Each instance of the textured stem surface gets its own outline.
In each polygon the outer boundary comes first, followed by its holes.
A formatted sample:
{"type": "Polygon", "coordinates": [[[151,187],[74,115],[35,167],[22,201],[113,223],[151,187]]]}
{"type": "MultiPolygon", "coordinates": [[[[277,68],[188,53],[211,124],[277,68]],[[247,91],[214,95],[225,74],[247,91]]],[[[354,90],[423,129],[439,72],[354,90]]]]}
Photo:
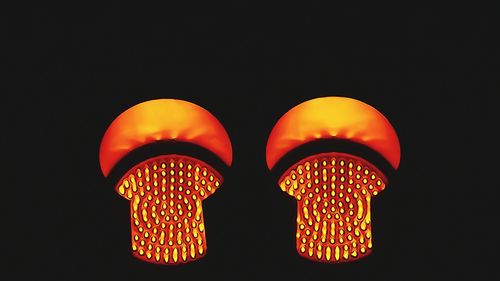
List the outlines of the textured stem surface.
{"type": "Polygon", "coordinates": [[[190,262],[204,256],[207,249],[205,234],[205,227],[202,208],[202,201],[214,192],[221,185],[221,177],[213,168],[198,160],[186,156],[166,155],[147,160],[133,168],[122,178],[117,187],[117,191],[124,197],[130,200],[131,229],[133,255],[140,259],[149,262],[163,264],[174,264],[190,262]]]}
{"type": "Polygon", "coordinates": [[[297,221],[296,244],[298,253],[305,258],[325,262],[340,262],[351,261],[365,256],[371,252],[372,241],[370,202],[371,198],[386,187],[381,174],[373,165],[362,159],[351,155],[332,152],[312,156],[302,160],[284,173],[280,180],[280,188],[297,199],[297,221]]]}

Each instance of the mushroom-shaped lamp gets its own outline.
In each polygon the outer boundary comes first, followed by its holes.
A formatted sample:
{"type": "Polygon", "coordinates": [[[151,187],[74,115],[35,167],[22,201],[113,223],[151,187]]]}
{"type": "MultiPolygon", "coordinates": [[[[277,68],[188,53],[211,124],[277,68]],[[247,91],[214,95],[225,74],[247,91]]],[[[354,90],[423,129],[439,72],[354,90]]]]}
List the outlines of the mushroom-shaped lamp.
{"type": "MultiPolygon", "coordinates": [[[[344,262],[358,259],[369,254],[372,250],[371,203],[372,197],[384,190],[387,184],[387,178],[376,166],[365,159],[356,155],[337,151],[335,146],[331,146],[329,150],[304,158],[291,166],[281,176],[278,183],[281,189],[297,200],[297,215],[296,248],[299,254],[308,259],[323,262],[344,262]]],[[[306,101],[294,107],[282,116],[271,131],[266,148],[266,157],[268,168],[273,169],[278,161],[291,151],[310,142],[328,139],[346,141],[367,147],[381,156],[388,162],[393,169],[397,169],[400,161],[400,144],[394,128],[384,116],[374,108],[360,101],[344,97],[325,97],[306,101]]]]}
{"type": "MultiPolygon", "coordinates": [[[[205,255],[207,250],[206,233],[201,201],[213,194],[222,183],[222,177],[215,169],[201,160],[186,155],[168,154],[155,156],[135,165],[123,175],[116,185],[116,190],[121,196],[130,201],[130,210],[132,245],[133,255],[141,260],[152,263],[173,265],[197,260],[205,255]]],[[[123,112],[110,124],[105,133],[100,146],[100,162],[102,173],[107,177],[120,160],[137,148],[160,141],[170,141],[194,144],[211,152],[217,156],[227,165],[232,165],[232,149],[229,137],[223,126],[211,113],[197,105],[186,101],[173,99],[159,99],[144,102],[136,105],[123,112]]]]}

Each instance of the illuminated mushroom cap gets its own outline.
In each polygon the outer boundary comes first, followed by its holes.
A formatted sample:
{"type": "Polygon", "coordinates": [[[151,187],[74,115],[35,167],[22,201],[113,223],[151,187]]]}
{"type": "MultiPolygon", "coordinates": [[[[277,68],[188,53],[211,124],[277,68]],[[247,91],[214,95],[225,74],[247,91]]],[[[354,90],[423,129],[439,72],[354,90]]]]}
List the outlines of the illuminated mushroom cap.
{"type": "Polygon", "coordinates": [[[394,169],[398,168],[400,160],[400,145],[396,132],[390,123],[378,110],[367,104],[354,99],[343,97],[324,97],[310,100],[297,105],[282,116],[273,128],[268,140],[266,150],[266,159],[269,170],[288,152],[302,145],[315,140],[326,139],[337,139],[350,141],[364,145],[377,152],[389,162],[394,169]]]}
{"type": "Polygon", "coordinates": [[[232,146],[228,135],[221,123],[208,111],[197,105],[186,101],[174,99],[158,99],[144,102],[131,107],[118,116],[110,125],[105,133],[101,143],[99,156],[101,169],[104,175],[108,176],[112,168],[127,154],[137,148],[157,141],[168,140],[192,143],[202,147],[212,152],[228,165],[232,164],[232,146]]]}

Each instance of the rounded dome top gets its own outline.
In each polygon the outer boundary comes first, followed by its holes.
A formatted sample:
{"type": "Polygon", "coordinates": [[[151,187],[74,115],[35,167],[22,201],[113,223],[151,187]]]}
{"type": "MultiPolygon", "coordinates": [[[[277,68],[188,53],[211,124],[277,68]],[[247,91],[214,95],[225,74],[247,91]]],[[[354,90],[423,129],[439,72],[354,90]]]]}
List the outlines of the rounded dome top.
{"type": "Polygon", "coordinates": [[[100,166],[104,175],[108,176],[112,168],[128,153],[141,146],[163,140],[172,140],[191,143],[202,147],[212,152],[220,158],[229,166],[232,162],[232,146],[227,132],[218,120],[209,112],[200,106],[186,101],[174,99],[155,99],[138,104],[123,112],[110,124],[103,137],[100,147],[100,166]]]}
{"type": "Polygon", "coordinates": [[[284,114],[278,121],[272,130],[268,139],[266,150],[266,159],[268,168],[271,169],[285,154],[303,144],[320,139],[340,139],[355,142],[366,146],[377,152],[387,160],[393,168],[397,169],[400,161],[400,146],[398,136],[390,123],[378,110],[367,104],[351,98],[341,97],[325,97],[314,99],[301,103],[284,114]]]}

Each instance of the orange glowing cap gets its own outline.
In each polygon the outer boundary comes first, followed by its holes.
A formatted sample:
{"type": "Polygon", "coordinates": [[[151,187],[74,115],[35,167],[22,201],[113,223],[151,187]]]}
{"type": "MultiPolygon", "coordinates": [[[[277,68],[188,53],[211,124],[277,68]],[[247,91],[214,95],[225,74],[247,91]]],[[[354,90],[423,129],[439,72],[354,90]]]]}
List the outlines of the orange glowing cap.
{"type": "Polygon", "coordinates": [[[310,100],[297,105],[282,116],[274,127],[267,142],[266,157],[268,168],[271,169],[285,154],[303,144],[320,139],[336,139],[347,140],[367,146],[380,154],[397,170],[400,160],[400,145],[396,132],[390,123],[378,110],[367,104],[351,98],[341,97],[324,97],[310,100]]]}
{"type": "MultiPolygon", "coordinates": [[[[173,265],[190,262],[202,258],[207,253],[207,247],[205,221],[203,216],[202,201],[212,195],[221,185],[223,181],[222,176],[208,164],[198,159],[185,155],[167,154],[153,157],[137,164],[122,176],[115,188],[120,195],[130,201],[131,240],[133,255],[143,261],[156,264],[173,265]]],[[[192,143],[212,152],[228,165],[232,163],[232,147],[226,131],[216,118],[206,110],[192,103],[174,99],[159,99],[141,103],[130,108],[117,117],[108,128],[101,143],[100,152],[100,162],[103,175],[108,176],[111,170],[125,155],[139,147],[158,141],[168,140],[192,143]]]]}
{"type": "MultiPolygon", "coordinates": [[[[348,262],[362,258],[371,253],[373,245],[372,240],[371,199],[386,188],[387,180],[376,166],[361,157],[336,151],[334,147],[330,151],[309,156],[290,166],[279,178],[278,184],[283,191],[294,197],[297,201],[296,249],[300,256],[314,261],[331,263],[348,262]]],[[[400,160],[400,150],[398,138],[391,124],[379,111],[364,103],[350,98],[338,97],[325,97],[307,101],[291,109],[277,122],[270,135],[267,145],[267,163],[270,170],[286,153],[299,146],[318,139],[339,139],[355,142],[373,149],[388,161],[396,170],[400,160]]]]}
{"type": "Polygon", "coordinates": [[[108,176],[112,168],[128,153],[139,147],[158,141],[169,140],[187,142],[200,146],[212,152],[219,157],[230,167],[232,160],[232,146],[228,135],[221,123],[209,112],[200,106],[186,101],[174,99],[158,99],[144,102],[131,107],[118,116],[110,125],[105,133],[100,146],[100,166],[104,175],[108,176]]]}

